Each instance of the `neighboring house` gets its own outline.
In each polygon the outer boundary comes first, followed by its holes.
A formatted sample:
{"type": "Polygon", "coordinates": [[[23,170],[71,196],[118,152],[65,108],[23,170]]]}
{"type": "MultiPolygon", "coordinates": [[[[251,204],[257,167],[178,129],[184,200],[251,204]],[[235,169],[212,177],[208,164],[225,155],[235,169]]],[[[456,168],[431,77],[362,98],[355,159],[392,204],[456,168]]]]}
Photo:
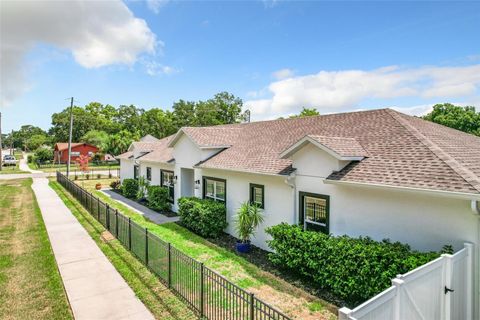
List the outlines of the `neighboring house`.
{"type": "Polygon", "coordinates": [[[440,250],[444,244],[451,244],[458,251],[465,241],[474,242],[476,253],[476,293],[479,289],[478,247],[480,235],[480,138],[389,109],[367,111],[209,127],[184,127],[175,135],[159,140],[150,139],[132,143],[128,151],[118,157],[121,162],[121,179],[145,176],[154,184],[166,185],[171,189],[173,209],[177,210],[178,198],[184,196],[208,198],[225,203],[229,225],[225,232],[235,235],[233,224],[234,215],[241,202],[249,200],[258,204],[263,208],[265,219],[252,242],[261,248],[268,249],[266,242],[269,238],[264,229],[282,222],[301,225],[305,228],[335,235],[366,236],[379,240],[387,238],[409,244],[417,250],[440,250]]]}
{"type": "MultiPolygon", "coordinates": [[[[84,155],[88,156],[92,158],[100,149],[95,146],[90,144],[84,143],[71,143],[71,162],[75,162],[80,155],[84,155]]],[[[68,143],[56,143],[54,149],[54,163],[68,163],[68,143]]]]}

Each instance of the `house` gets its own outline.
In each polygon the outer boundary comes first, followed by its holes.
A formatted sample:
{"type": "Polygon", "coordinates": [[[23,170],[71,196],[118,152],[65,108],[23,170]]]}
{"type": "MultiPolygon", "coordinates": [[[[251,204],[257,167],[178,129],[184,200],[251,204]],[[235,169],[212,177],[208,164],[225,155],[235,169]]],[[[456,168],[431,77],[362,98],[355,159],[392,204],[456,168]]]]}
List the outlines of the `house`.
{"type": "Polygon", "coordinates": [[[173,209],[177,210],[178,197],[187,196],[208,198],[225,203],[229,225],[225,231],[235,236],[233,224],[234,215],[241,202],[249,200],[258,204],[263,210],[265,219],[252,242],[261,248],[268,249],[266,242],[269,238],[264,229],[282,222],[301,225],[306,229],[338,235],[367,236],[377,240],[387,238],[409,244],[417,250],[440,250],[446,243],[459,250],[467,240],[476,246],[475,290],[477,303],[479,286],[480,196],[480,138],[389,109],[367,111],[209,127],[183,127],[175,135],[158,140],[149,139],[132,143],[128,151],[119,156],[121,179],[145,176],[152,184],[167,186],[171,190],[173,209]]]}
{"type": "MultiPolygon", "coordinates": [[[[95,146],[90,144],[84,143],[71,143],[71,162],[75,162],[80,155],[84,155],[86,156],[93,157],[100,149],[95,146]]],[[[68,143],[56,143],[54,149],[54,163],[68,163],[68,143]]]]}

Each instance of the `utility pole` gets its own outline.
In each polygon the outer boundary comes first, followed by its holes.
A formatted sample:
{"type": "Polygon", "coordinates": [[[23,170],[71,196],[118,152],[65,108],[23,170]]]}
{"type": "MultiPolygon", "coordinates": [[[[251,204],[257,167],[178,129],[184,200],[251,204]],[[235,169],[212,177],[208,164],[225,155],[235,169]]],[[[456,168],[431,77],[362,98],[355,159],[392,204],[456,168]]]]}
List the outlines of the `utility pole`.
{"type": "Polygon", "coordinates": [[[68,150],[67,173],[66,171],[67,177],[68,178],[69,177],[71,161],[71,149],[72,137],[73,119],[73,102],[74,98],[72,97],[71,96],[70,115],[70,124],[69,133],[68,150]]]}
{"type": "Polygon", "coordinates": [[[0,171],[2,171],[3,165],[3,156],[2,149],[3,151],[2,144],[2,139],[1,122],[1,111],[0,114],[0,171]]]}
{"type": "Polygon", "coordinates": [[[14,131],[12,128],[11,134],[11,138],[10,151],[10,155],[14,155],[13,149],[14,145],[13,146],[14,142],[13,135],[14,131]]]}

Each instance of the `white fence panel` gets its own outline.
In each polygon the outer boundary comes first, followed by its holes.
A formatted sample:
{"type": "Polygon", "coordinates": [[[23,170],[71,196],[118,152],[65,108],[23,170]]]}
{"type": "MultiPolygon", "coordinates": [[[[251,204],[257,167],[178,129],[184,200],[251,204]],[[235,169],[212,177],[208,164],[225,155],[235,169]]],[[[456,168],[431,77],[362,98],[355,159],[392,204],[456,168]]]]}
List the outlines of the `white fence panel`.
{"type": "Polygon", "coordinates": [[[473,278],[473,244],[466,243],[464,248],[453,255],[444,255],[422,266],[403,275],[398,275],[396,279],[392,279],[392,286],[386,290],[352,310],[343,307],[339,311],[339,320],[461,320],[472,320],[473,278]]]}
{"type": "Polygon", "coordinates": [[[473,246],[470,244],[466,244],[465,249],[457,253],[451,257],[452,265],[451,287],[454,291],[450,294],[451,312],[451,320],[473,319],[472,315],[473,311],[472,306],[473,282],[473,246]]]}
{"type": "Polygon", "coordinates": [[[443,289],[445,285],[444,279],[445,265],[443,256],[432,261],[406,274],[396,277],[404,281],[400,295],[401,306],[400,311],[400,319],[422,320],[425,319],[442,319],[442,312],[443,289]]]}

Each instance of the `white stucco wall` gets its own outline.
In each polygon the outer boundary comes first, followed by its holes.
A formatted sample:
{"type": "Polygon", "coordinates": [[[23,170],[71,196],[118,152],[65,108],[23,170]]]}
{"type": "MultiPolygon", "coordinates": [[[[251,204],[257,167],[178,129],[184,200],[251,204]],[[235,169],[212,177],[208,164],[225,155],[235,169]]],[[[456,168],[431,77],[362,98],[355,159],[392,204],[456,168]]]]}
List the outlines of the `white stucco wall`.
{"type": "MultiPolygon", "coordinates": [[[[203,169],[198,171],[199,174],[206,176],[224,179],[226,180],[227,212],[227,220],[229,224],[227,228],[226,232],[235,236],[234,227],[234,217],[242,202],[250,200],[250,183],[264,185],[265,199],[264,222],[258,229],[255,236],[252,240],[253,244],[267,250],[266,240],[270,238],[264,229],[270,226],[276,225],[282,222],[294,223],[293,216],[293,189],[284,182],[284,177],[232,172],[227,171],[203,169]]],[[[201,187],[197,195],[201,198],[201,187]]]]}
{"type": "Polygon", "coordinates": [[[128,178],[132,178],[134,177],[134,173],[133,166],[134,165],[133,160],[125,159],[120,159],[120,179],[123,183],[123,180],[128,178]]]}

